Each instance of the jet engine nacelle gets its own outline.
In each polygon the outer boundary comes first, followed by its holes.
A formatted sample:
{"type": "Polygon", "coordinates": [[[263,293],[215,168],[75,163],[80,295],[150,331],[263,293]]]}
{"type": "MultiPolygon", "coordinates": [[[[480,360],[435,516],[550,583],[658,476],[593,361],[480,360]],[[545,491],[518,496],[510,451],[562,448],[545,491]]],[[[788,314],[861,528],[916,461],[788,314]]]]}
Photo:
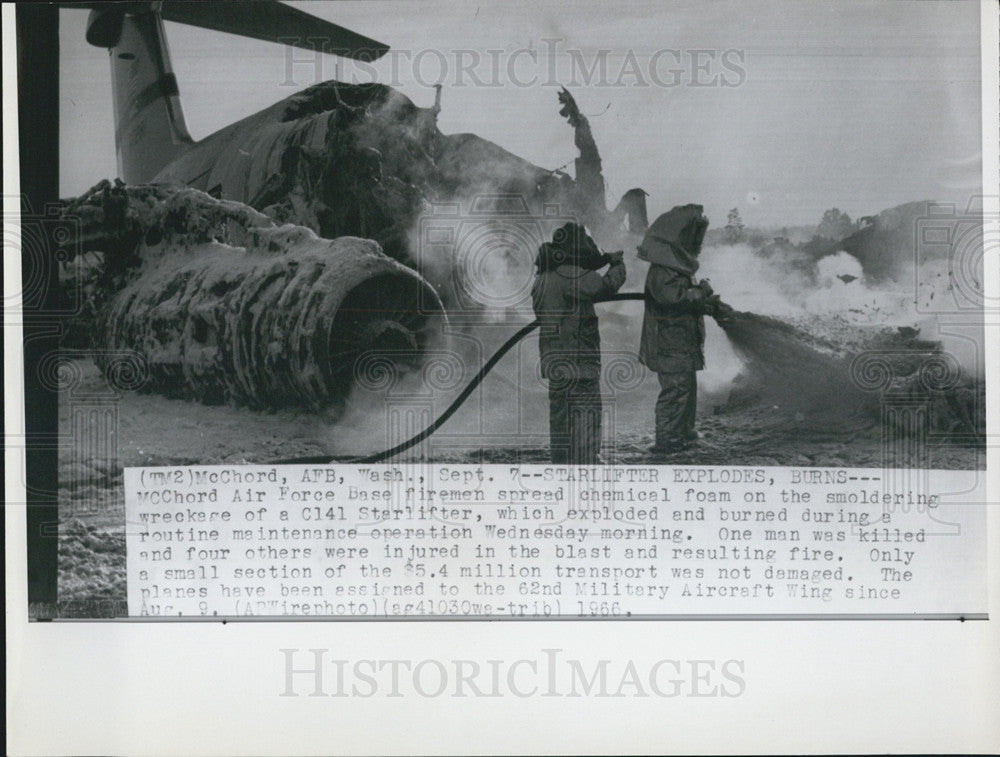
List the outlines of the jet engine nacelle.
{"type": "Polygon", "coordinates": [[[116,191],[129,199],[124,212],[106,187],[94,196],[92,205],[70,209],[84,216],[85,247],[104,250],[106,278],[116,266],[110,255],[132,261],[108,288],[108,296],[95,321],[93,348],[98,365],[106,370],[105,355],[137,352],[146,368],[145,390],[210,403],[232,402],[257,407],[303,406],[313,408],[336,407],[375,359],[404,368],[418,365],[447,323],[438,294],[418,273],[383,254],[374,241],[353,237],[325,240],[303,226],[280,225],[240,204],[217,200],[195,190],[155,187],[116,191]],[[123,239],[136,239],[137,247],[121,243],[123,239]]]}

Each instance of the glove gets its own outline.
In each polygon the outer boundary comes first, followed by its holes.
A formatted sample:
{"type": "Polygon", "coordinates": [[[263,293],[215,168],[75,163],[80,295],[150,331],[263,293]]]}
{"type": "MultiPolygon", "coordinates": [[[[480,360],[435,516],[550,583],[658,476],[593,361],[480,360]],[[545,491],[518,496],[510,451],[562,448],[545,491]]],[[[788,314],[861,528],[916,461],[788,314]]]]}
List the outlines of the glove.
{"type": "Polygon", "coordinates": [[[617,252],[605,253],[603,257],[608,265],[623,264],[624,262],[624,251],[615,251],[617,252]]]}
{"type": "Polygon", "coordinates": [[[722,303],[719,295],[711,294],[705,299],[704,310],[705,314],[714,317],[718,316],[719,309],[722,303]]]}
{"type": "Polygon", "coordinates": [[[703,291],[707,299],[714,295],[714,291],[710,284],[708,279],[702,279],[696,286],[703,290],[703,291]]]}
{"type": "Polygon", "coordinates": [[[727,321],[732,320],[735,313],[735,309],[727,304],[719,301],[716,306],[715,311],[712,315],[715,320],[720,323],[727,321]]]}

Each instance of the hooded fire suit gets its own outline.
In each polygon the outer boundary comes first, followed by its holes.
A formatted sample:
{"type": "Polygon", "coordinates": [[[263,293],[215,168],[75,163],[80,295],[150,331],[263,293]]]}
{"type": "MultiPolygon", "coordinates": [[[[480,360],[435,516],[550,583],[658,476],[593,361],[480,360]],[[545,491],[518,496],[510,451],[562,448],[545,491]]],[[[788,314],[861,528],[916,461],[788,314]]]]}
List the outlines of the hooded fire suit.
{"type": "MultiPolygon", "coordinates": [[[[542,377],[548,380],[551,459],[555,464],[594,464],[598,462],[601,438],[601,413],[600,376],[601,368],[600,339],[594,301],[617,291],[625,281],[625,267],[619,256],[613,260],[607,272],[602,276],[590,265],[584,267],[578,264],[585,261],[568,257],[569,262],[540,267],[532,289],[533,309],[540,322],[539,345],[542,377]]],[[[546,248],[544,244],[539,257],[545,256],[546,248]]]]}
{"type": "Polygon", "coordinates": [[[676,208],[658,218],[649,229],[639,249],[639,258],[650,262],[645,287],[645,308],[639,355],[640,362],[657,373],[661,389],[655,407],[655,451],[668,451],[682,447],[697,437],[695,423],[697,391],[696,372],[704,368],[704,314],[711,314],[718,305],[718,300],[707,286],[693,283],[698,266],[697,256],[708,221],[702,217],[702,206],[688,205],[676,208]]]}

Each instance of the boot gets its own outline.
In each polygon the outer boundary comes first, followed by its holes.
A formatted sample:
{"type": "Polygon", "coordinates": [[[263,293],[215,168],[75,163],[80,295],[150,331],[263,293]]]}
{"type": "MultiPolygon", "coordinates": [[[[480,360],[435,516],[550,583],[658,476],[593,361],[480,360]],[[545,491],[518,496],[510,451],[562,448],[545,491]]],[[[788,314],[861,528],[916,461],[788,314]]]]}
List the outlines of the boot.
{"type": "Polygon", "coordinates": [[[659,439],[650,447],[649,452],[657,455],[668,454],[682,451],[690,447],[693,443],[685,437],[671,437],[669,438],[659,439]]]}

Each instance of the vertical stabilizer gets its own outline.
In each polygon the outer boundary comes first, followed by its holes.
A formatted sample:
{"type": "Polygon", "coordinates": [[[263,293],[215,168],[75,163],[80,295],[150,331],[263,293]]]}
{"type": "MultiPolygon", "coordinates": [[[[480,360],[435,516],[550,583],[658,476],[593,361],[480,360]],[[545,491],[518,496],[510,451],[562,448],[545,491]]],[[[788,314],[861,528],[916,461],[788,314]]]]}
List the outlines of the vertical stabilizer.
{"type": "MultiPolygon", "coordinates": [[[[162,20],[155,4],[143,5],[137,13],[121,13],[111,10],[116,16],[108,20],[99,9],[93,13],[103,15],[104,23],[120,33],[113,35],[110,50],[117,158],[120,177],[130,184],[148,182],[166,165],[189,148],[192,142],[186,127],[180,103],[177,82],[172,70],[162,20]]],[[[91,27],[96,29],[98,20],[96,16],[92,18],[91,27]]]]}
{"type": "Polygon", "coordinates": [[[172,70],[163,25],[163,20],[334,54],[369,62],[378,59],[389,49],[387,45],[274,0],[162,0],[158,2],[131,0],[60,2],[61,7],[91,8],[86,35],[89,44],[110,50],[118,167],[120,176],[128,183],[149,182],[168,164],[185,152],[193,143],[186,128],[179,100],[177,82],[172,70]]]}

